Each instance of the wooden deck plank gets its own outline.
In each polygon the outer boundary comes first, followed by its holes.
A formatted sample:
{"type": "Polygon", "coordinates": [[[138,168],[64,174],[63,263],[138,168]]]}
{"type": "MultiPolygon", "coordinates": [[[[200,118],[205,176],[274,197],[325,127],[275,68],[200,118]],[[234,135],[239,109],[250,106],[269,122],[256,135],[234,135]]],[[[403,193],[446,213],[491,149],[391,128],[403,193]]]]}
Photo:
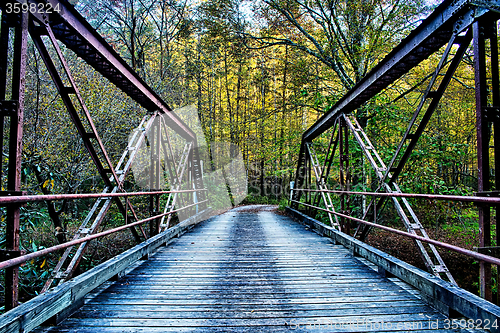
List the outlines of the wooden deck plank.
{"type": "MultiPolygon", "coordinates": [[[[246,319],[234,318],[229,318],[217,319],[213,318],[193,319],[189,318],[175,319],[164,319],[166,318],[153,319],[137,316],[134,318],[105,318],[101,317],[97,318],[69,318],[64,321],[64,326],[72,327],[87,327],[91,326],[100,327],[110,326],[129,327],[221,327],[228,326],[232,327],[273,326],[283,326],[287,323],[292,323],[294,318],[274,318],[270,317],[246,319]]],[[[305,324],[308,322],[326,323],[331,322],[346,323],[355,322],[390,323],[412,323],[416,322],[426,324],[431,320],[435,321],[444,319],[441,314],[431,313],[427,313],[425,317],[422,313],[407,314],[403,314],[375,314],[352,316],[322,317],[299,318],[305,324]]]]}
{"type": "Polygon", "coordinates": [[[418,306],[406,307],[401,306],[397,307],[360,308],[323,310],[321,309],[312,309],[306,310],[302,309],[286,310],[281,309],[269,310],[256,310],[248,308],[246,311],[217,311],[213,314],[211,310],[203,311],[159,311],[152,309],[145,311],[137,311],[135,307],[122,308],[116,309],[87,309],[79,312],[74,318],[84,319],[89,318],[114,318],[131,319],[135,318],[160,319],[249,319],[276,318],[301,318],[328,317],[372,315],[382,314],[387,315],[423,313],[422,312],[430,313],[432,311],[427,307],[416,305],[418,306]]]}
{"type": "MultiPolygon", "coordinates": [[[[174,285],[171,280],[159,280],[153,284],[146,282],[140,284],[132,283],[142,279],[136,278],[126,278],[119,281],[119,282],[112,285],[108,285],[107,288],[118,288],[122,287],[127,288],[130,286],[130,288],[168,288],[170,287],[175,288],[185,286],[197,288],[215,288],[223,285],[226,286],[246,286],[252,283],[245,283],[245,280],[232,280],[228,281],[218,280],[216,285],[212,282],[214,281],[186,279],[179,279],[174,285]]],[[[314,287],[323,288],[323,285],[329,285],[333,287],[342,287],[348,285],[380,285],[392,285],[395,283],[391,281],[380,280],[380,276],[371,276],[368,278],[361,278],[354,281],[345,279],[341,276],[336,276],[335,280],[322,278],[318,279],[306,280],[299,278],[290,278],[285,280],[288,281],[287,286],[291,286],[291,288],[298,288],[305,287],[309,288],[314,287]],[[303,284],[307,281],[314,281],[314,286],[303,284]]],[[[270,286],[275,282],[279,284],[279,281],[269,280],[264,284],[270,286]]],[[[257,282],[255,284],[263,284],[257,282]]]]}
{"type": "MultiPolygon", "coordinates": [[[[88,304],[79,311],[104,311],[108,310],[112,311],[124,309],[127,310],[132,308],[136,311],[180,311],[184,312],[197,311],[210,311],[216,309],[221,312],[233,312],[233,309],[229,309],[222,306],[216,307],[210,305],[204,306],[179,305],[175,306],[162,304],[163,305],[138,305],[116,304],[88,304]]],[[[342,303],[336,304],[335,308],[336,310],[345,309],[367,309],[380,307],[384,308],[403,307],[408,307],[423,306],[420,300],[408,300],[404,301],[394,302],[390,301],[386,302],[382,301],[365,302],[361,303],[342,303]]],[[[325,310],[324,304],[316,304],[304,305],[282,304],[278,306],[284,311],[325,310]]],[[[242,305],[239,307],[244,311],[275,311],[277,306],[256,304],[248,306],[242,305]]]]}
{"type": "MultiPolygon", "coordinates": [[[[213,285],[207,286],[193,286],[187,285],[183,287],[168,285],[161,285],[163,286],[153,285],[148,286],[122,285],[118,286],[114,285],[109,288],[108,293],[123,293],[128,290],[132,291],[134,290],[141,293],[145,291],[157,293],[158,292],[167,292],[171,294],[181,294],[199,291],[204,293],[209,292],[219,292],[222,288],[213,285]]],[[[375,283],[361,284],[356,284],[352,285],[347,283],[343,285],[333,286],[330,283],[325,286],[312,286],[301,284],[297,284],[293,286],[288,286],[282,289],[283,292],[290,293],[302,293],[321,292],[325,293],[336,292],[340,292],[351,289],[364,288],[368,290],[372,290],[378,288],[397,288],[388,283],[381,284],[379,285],[375,283]]],[[[256,291],[251,291],[262,293],[274,292],[271,286],[264,285],[263,287],[256,291]]],[[[247,287],[246,285],[232,287],[232,289],[239,292],[247,292],[247,287]]]]}
{"type": "Polygon", "coordinates": [[[265,299],[255,298],[240,300],[242,299],[206,299],[187,302],[186,297],[184,302],[180,299],[172,299],[168,300],[162,299],[123,299],[107,297],[95,300],[100,304],[132,304],[156,305],[160,306],[164,305],[173,306],[201,306],[206,305],[211,306],[220,305],[237,304],[241,306],[253,306],[264,305],[268,306],[281,304],[284,305],[311,304],[325,305],[348,304],[350,303],[363,305],[363,303],[370,302],[395,302],[410,301],[419,298],[404,295],[380,297],[378,296],[362,296],[340,297],[335,298],[329,297],[300,298],[296,297],[291,297],[287,299],[265,299]]]}
{"type": "Polygon", "coordinates": [[[106,284],[87,297],[86,304],[79,311],[56,327],[40,328],[39,332],[283,332],[325,331],[317,326],[321,323],[342,323],[353,322],[386,323],[386,327],[359,327],[327,329],[336,332],[416,331],[422,332],[458,332],[458,330],[444,329],[446,317],[429,306],[415,292],[378,274],[374,269],[355,257],[344,246],[334,245],[329,239],[320,236],[282,216],[267,212],[257,214],[230,212],[196,226],[191,231],[160,250],[147,261],[141,263],[118,281],[106,284]],[[432,321],[437,321],[437,327],[431,327],[432,321]],[[309,327],[292,327],[301,324],[309,327]],[[415,327],[407,326],[416,323],[415,327]]]}
{"type": "MultiPolygon", "coordinates": [[[[190,332],[203,332],[203,328],[167,327],[149,327],[145,328],[137,327],[78,327],[74,328],[64,327],[66,328],[45,330],[44,333],[54,332],[75,333],[130,333],[134,332],[141,333],[150,333],[173,332],[183,333],[190,332]]],[[[230,332],[239,333],[262,333],[266,332],[281,333],[287,333],[296,332],[300,333],[313,332],[366,332],[366,330],[331,330],[326,324],[322,327],[314,326],[299,328],[295,328],[295,326],[287,326],[272,326],[250,327],[211,327],[208,331],[212,333],[226,333],[230,332]]],[[[421,333],[451,333],[478,332],[478,330],[446,329],[436,329],[432,328],[413,329],[410,327],[404,332],[421,333]]],[[[391,331],[371,331],[375,333],[390,333],[399,331],[396,329],[391,331]]]]}
{"type": "MultiPolygon", "coordinates": [[[[203,332],[203,328],[173,327],[78,327],[72,328],[67,327],[59,329],[53,329],[45,330],[44,333],[54,332],[75,333],[130,333],[134,332],[141,333],[150,333],[173,332],[183,333],[190,332],[203,332]]],[[[262,333],[266,332],[281,333],[287,333],[296,332],[300,333],[313,332],[367,332],[363,330],[354,330],[350,329],[344,330],[331,330],[326,324],[322,327],[314,326],[298,328],[290,326],[272,326],[250,327],[210,327],[209,332],[214,333],[226,333],[230,332],[239,333],[262,333]]],[[[414,329],[410,327],[403,332],[422,333],[449,333],[482,332],[478,330],[446,329],[438,329],[430,328],[414,329]]],[[[396,329],[391,331],[371,331],[378,333],[389,333],[401,331],[396,329]]]]}

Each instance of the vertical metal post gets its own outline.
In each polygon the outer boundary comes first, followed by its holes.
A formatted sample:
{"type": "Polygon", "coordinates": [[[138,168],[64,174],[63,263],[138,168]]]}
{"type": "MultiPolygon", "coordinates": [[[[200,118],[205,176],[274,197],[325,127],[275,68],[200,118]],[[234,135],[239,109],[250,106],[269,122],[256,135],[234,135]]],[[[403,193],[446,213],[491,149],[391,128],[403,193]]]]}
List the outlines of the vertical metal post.
{"type": "MultiPolygon", "coordinates": [[[[150,217],[154,216],[154,195],[150,195],[149,198],[149,211],[150,217]]],[[[153,221],[150,221],[149,224],[149,237],[152,237],[154,234],[154,225],[153,221]]]]}
{"type": "MultiPolygon", "coordinates": [[[[11,195],[19,195],[21,188],[21,171],[24,104],[25,76],[27,53],[28,23],[28,13],[20,13],[20,24],[15,26],[14,54],[12,68],[12,88],[11,101],[15,107],[15,113],[10,115],[10,125],[8,163],[7,190],[11,195]]],[[[20,228],[20,209],[19,205],[9,205],[7,209],[6,236],[6,246],[7,254],[12,257],[20,255],[20,240],[19,236],[20,228]]],[[[18,306],[18,294],[19,274],[18,267],[5,269],[5,309],[8,310],[18,306]]],[[[2,21],[2,23],[2,33],[5,26],[2,21]]],[[[5,92],[0,98],[5,99],[5,92]]]]}
{"type": "MultiPolygon", "coordinates": [[[[339,121],[339,130],[338,135],[339,139],[339,178],[341,190],[342,192],[344,189],[344,177],[343,158],[344,146],[343,133],[343,129],[345,125],[345,121],[341,118],[339,121]]],[[[344,215],[345,207],[345,193],[340,194],[341,208],[340,212],[344,215]]],[[[345,227],[346,220],[344,217],[341,217],[340,222],[341,231],[345,231],[345,227]]]]}
{"type": "MultiPolygon", "coordinates": [[[[152,195],[148,198],[150,198],[150,216],[154,216],[159,214],[160,213],[159,208],[159,204],[160,196],[158,195],[152,195]]],[[[149,237],[151,237],[159,233],[160,225],[161,218],[160,218],[150,221],[150,224],[149,237]]]]}
{"type": "MultiPolygon", "coordinates": [[[[0,50],[0,99],[2,102],[6,100],[8,60],[10,27],[9,21],[9,17],[5,12],[2,12],[1,33],[0,39],[1,45],[5,45],[0,50]]],[[[6,284],[5,297],[5,309],[7,310],[13,308],[17,302],[18,297],[17,294],[17,288],[13,290],[13,286],[17,284],[17,268],[16,270],[5,271],[5,280],[6,284]]],[[[1,133],[0,142],[0,184],[3,188],[3,162],[4,140],[4,128],[5,116],[8,116],[2,112],[0,115],[0,129],[1,133]]],[[[10,229],[7,234],[7,238],[9,239],[11,244],[16,242],[16,240],[10,229]]],[[[15,222],[8,221],[8,225],[13,225],[15,222]]]]}
{"type": "MultiPolygon", "coordinates": [[[[180,188],[181,190],[185,189],[188,190],[193,189],[193,150],[190,150],[188,157],[187,166],[187,172],[186,176],[187,176],[186,188],[180,188]]],[[[194,203],[192,193],[182,193],[178,194],[185,199],[184,200],[185,204],[187,204],[194,203]]],[[[194,205],[193,207],[186,209],[186,213],[190,212],[190,214],[192,214],[191,212],[195,209],[194,205]]],[[[230,157],[233,157],[232,153],[230,153],[230,157]]],[[[226,177],[226,181],[227,183],[227,179],[226,177]]],[[[233,194],[230,195],[233,196],[233,194]]]]}
{"type": "Polygon", "coordinates": [[[300,201],[301,197],[304,194],[299,189],[303,189],[305,171],[306,155],[306,142],[302,140],[300,147],[298,161],[297,170],[296,170],[294,186],[296,190],[291,192],[291,200],[295,200],[296,202],[292,202],[290,203],[291,207],[295,209],[299,209],[299,204],[295,203],[300,201]]]}
{"type": "MultiPolygon", "coordinates": [[[[308,185],[307,187],[308,189],[312,189],[312,167],[311,158],[309,154],[308,153],[307,168],[308,185]]],[[[309,191],[307,192],[308,196],[308,201],[306,202],[310,205],[312,205],[312,202],[313,192],[309,191]]],[[[309,215],[313,214],[312,213],[312,207],[309,207],[309,215]]]]}
{"type": "MultiPolygon", "coordinates": [[[[156,209],[155,209],[158,214],[160,213],[160,195],[156,195],[155,198],[155,205],[156,209]]],[[[159,233],[160,231],[161,218],[157,218],[159,219],[156,219],[156,223],[154,233],[155,235],[159,233]]]]}
{"type": "MultiPolygon", "coordinates": [[[[157,120],[151,128],[151,130],[149,138],[151,146],[150,147],[150,189],[158,190],[160,187],[160,157],[161,135],[161,121],[157,120]]],[[[151,216],[157,215],[159,211],[159,197],[155,195],[151,195],[150,198],[150,208],[149,206],[151,216]]],[[[150,237],[158,233],[159,227],[159,219],[150,221],[150,232],[149,230],[150,237]]]]}
{"type": "MultiPolygon", "coordinates": [[[[149,189],[152,190],[154,186],[154,140],[155,122],[151,127],[149,134],[147,138],[147,142],[149,142],[150,147],[149,180],[149,189]]],[[[149,195],[149,210],[150,216],[154,216],[154,195],[149,195]]],[[[154,233],[154,222],[150,220],[149,225],[149,236],[151,237],[154,233]]]]}
{"type": "MultiPolygon", "coordinates": [[[[344,153],[343,151],[344,159],[344,188],[345,192],[350,190],[350,180],[349,157],[349,129],[343,118],[344,124],[344,153]]],[[[350,215],[349,203],[350,199],[348,194],[346,194],[343,199],[345,202],[344,210],[343,214],[350,215]]],[[[347,220],[344,228],[345,228],[344,232],[350,236],[350,228],[351,220],[347,220]]]]}
{"type": "MultiPolygon", "coordinates": [[[[189,188],[185,188],[187,189],[191,189],[195,190],[196,188],[195,163],[196,165],[195,158],[195,146],[193,146],[193,148],[190,152],[190,157],[189,161],[190,165],[190,179],[188,183],[189,188]]],[[[189,201],[187,202],[197,203],[197,199],[196,192],[191,192],[193,193],[186,193],[189,197],[189,201]]],[[[198,213],[198,205],[191,207],[190,209],[193,215],[198,213]]]]}
{"type": "MultiPolygon", "coordinates": [[[[486,118],[487,96],[486,62],[485,59],[485,49],[484,26],[480,21],[473,22],[473,39],[475,80],[476,102],[476,121],[477,143],[478,169],[478,191],[483,193],[489,191],[489,135],[488,122],[486,118]]],[[[486,247],[491,245],[490,208],[488,205],[478,205],[479,225],[479,247],[486,247]]],[[[492,300],[491,283],[491,265],[487,263],[480,261],[480,295],[487,300],[492,300]]]]}
{"type": "MultiPolygon", "coordinates": [[[[341,118],[339,121],[339,148],[340,170],[340,185],[342,191],[348,191],[349,168],[348,151],[348,129],[346,124],[345,119],[341,118]]],[[[348,214],[348,201],[346,197],[347,195],[343,193],[340,197],[341,201],[341,214],[348,214]]],[[[350,222],[342,216],[341,221],[341,229],[344,233],[349,234],[350,232],[350,222]]]]}
{"type": "Polygon", "coordinates": [[[159,190],[161,182],[160,177],[164,177],[163,176],[160,169],[160,162],[161,134],[161,122],[159,121],[157,122],[156,131],[156,138],[152,138],[155,143],[155,152],[154,156],[155,156],[154,162],[155,166],[155,173],[156,179],[155,190],[159,190]]]}
{"type": "MultiPolygon", "coordinates": [[[[310,184],[309,179],[310,175],[309,166],[309,160],[310,158],[307,150],[305,149],[304,153],[305,155],[304,168],[305,166],[305,189],[310,189],[310,184]]],[[[306,191],[304,194],[305,196],[305,200],[307,204],[310,204],[310,192],[306,191]]],[[[306,206],[305,210],[307,214],[310,214],[310,207],[306,206]]]]}
{"type": "MultiPolygon", "coordinates": [[[[8,51],[10,29],[9,20],[9,16],[3,11],[2,16],[0,40],[0,45],[5,46],[0,49],[0,101],[4,101],[6,98],[6,93],[8,58],[8,51]]],[[[4,140],[4,114],[0,112],[0,152],[3,152],[4,140]]],[[[3,154],[0,153],[0,185],[2,185],[3,173],[3,154]]]]}
{"type": "MultiPolygon", "coordinates": [[[[160,184],[162,183],[160,178],[165,176],[161,171],[161,159],[160,154],[162,139],[162,130],[161,121],[157,121],[155,148],[156,149],[155,156],[156,180],[156,185],[155,189],[160,191],[160,184]]],[[[159,218],[154,221],[154,234],[159,234],[160,224],[161,218],[159,218]]],[[[159,196],[155,195],[154,203],[155,207],[155,215],[157,211],[159,214],[159,196]]]]}
{"type": "MultiPolygon", "coordinates": [[[[492,103],[493,107],[496,111],[497,115],[500,109],[500,89],[499,64],[497,34],[497,22],[492,22],[490,37],[491,59],[492,103]]],[[[495,188],[500,190],[500,119],[494,117],[494,141],[495,181],[495,188]]],[[[500,214],[500,206],[495,206],[496,214],[496,241],[497,247],[500,243],[500,224],[499,220],[500,214]]],[[[500,292],[498,292],[500,285],[498,270],[499,268],[497,265],[497,295],[496,304],[500,304],[500,292]]]]}

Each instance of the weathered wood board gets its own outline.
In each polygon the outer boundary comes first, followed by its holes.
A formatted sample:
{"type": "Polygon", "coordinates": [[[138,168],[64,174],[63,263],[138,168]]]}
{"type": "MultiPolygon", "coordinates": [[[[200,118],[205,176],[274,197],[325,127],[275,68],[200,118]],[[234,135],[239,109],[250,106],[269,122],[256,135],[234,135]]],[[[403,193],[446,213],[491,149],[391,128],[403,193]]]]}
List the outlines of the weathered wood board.
{"type": "Polygon", "coordinates": [[[452,329],[445,316],[428,305],[408,286],[382,276],[343,246],[334,244],[329,238],[322,237],[288,218],[271,212],[249,213],[231,211],[211,220],[201,223],[188,233],[160,250],[116,282],[109,282],[87,296],[86,304],[76,313],[56,327],[38,328],[38,332],[283,332],[307,332],[311,331],[338,332],[430,332],[464,332],[459,329],[452,329]]]}
{"type": "Polygon", "coordinates": [[[154,252],[161,246],[169,242],[172,238],[180,236],[210,214],[210,209],[206,209],[198,214],[169,229],[162,233],[152,237],[142,243],[74,278],[24,303],[0,316],[0,333],[7,333],[30,332],[39,325],[59,315],[77,304],[82,303],[84,297],[110,279],[123,273],[142,258],[154,252]]]}

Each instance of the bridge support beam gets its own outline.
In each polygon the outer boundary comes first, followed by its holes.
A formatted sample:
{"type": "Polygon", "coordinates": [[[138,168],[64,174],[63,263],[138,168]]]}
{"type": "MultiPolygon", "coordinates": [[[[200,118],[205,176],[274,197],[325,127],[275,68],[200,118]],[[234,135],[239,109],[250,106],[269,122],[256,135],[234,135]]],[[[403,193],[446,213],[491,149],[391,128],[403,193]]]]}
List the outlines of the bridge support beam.
{"type": "MultiPolygon", "coordinates": [[[[0,195],[21,195],[21,182],[22,139],[23,131],[24,103],[24,88],[27,53],[28,23],[28,13],[22,13],[18,15],[8,14],[2,11],[1,42],[3,46],[0,55],[0,129],[1,133],[0,146],[0,182],[7,191],[2,191],[0,195]],[[14,28],[14,47],[12,65],[8,63],[10,28],[14,28]],[[4,145],[4,129],[7,125],[9,129],[8,145],[4,145]],[[3,165],[3,156],[8,156],[7,168],[5,177],[2,169],[3,165]],[[9,67],[12,68],[11,83],[7,82],[8,78],[7,71],[9,67]],[[8,94],[7,89],[10,85],[12,91],[8,94]],[[4,187],[4,178],[7,183],[4,187]]],[[[20,255],[20,206],[16,204],[7,206],[6,233],[6,250],[2,253],[5,258],[12,258],[20,255]]],[[[18,267],[13,267],[5,270],[5,310],[10,310],[18,305],[18,294],[19,274],[18,267]]]]}
{"type": "MultiPolygon", "coordinates": [[[[196,189],[199,193],[172,196],[170,212],[193,212],[206,211],[207,203],[198,151],[193,149],[197,146],[195,134],[171,109],[96,32],[72,6],[59,0],[31,0],[31,4],[50,5],[61,10],[50,13],[42,13],[39,6],[37,13],[21,10],[21,13],[9,12],[9,5],[25,4],[28,0],[1,0],[0,5],[1,16],[0,49],[0,159],[0,196],[21,196],[21,172],[25,79],[27,56],[27,40],[30,35],[87,150],[105,184],[103,194],[110,194],[124,191],[123,184],[136,155],[137,149],[145,139],[145,133],[158,115],[163,116],[156,130],[156,145],[152,156],[154,160],[152,172],[163,173],[159,156],[161,148],[167,153],[161,134],[169,128],[187,142],[185,151],[178,166],[173,165],[170,175],[176,174],[177,188],[186,179],[190,184],[188,190],[196,189]],[[96,127],[73,78],[60,45],[60,41],[138,103],[150,112],[133,134],[132,139],[116,166],[107,153],[96,127]],[[181,202],[192,198],[195,204],[174,211],[176,199],[181,202]]],[[[126,224],[138,219],[133,206],[128,199],[124,202],[117,196],[99,198],[75,234],[73,239],[78,239],[96,232],[114,201],[126,224]]],[[[0,250],[0,262],[20,255],[20,203],[6,206],[6,235],[5,250],[0,250]]],[[[85,241],[79,244],[74,255],[70,256],[73,247],[67,248],[42,290],[43,294],[56,279],[61,283],[74,275],[89,243],[85,241]],[[71,257],[71,263],[64,264],[71,257]]],[[[19,272],[17,266],[5,270],[5,311],[17,307],[18,299],[19,272]]],[[[147,236],[141,225],[137,225],[140,233],[133,227],[129,228],[137,242],[145,241],[147,236]]],[[[161,227],[162,219],[158,218],[150,227],[150,236],[157,234],[161,227]]],[[[159,195],[151,198],[152,210],[158,213],[160,204],[159,195]]],[[[150,188],[160,188],[158,176],[150,188]]],[[[170,148],[172,162],[174,157],[170,148]]]]}
{"type": "MultiPolygon", "coordinates": [[[[476,121],[478,176],[478,195],[489,196],[497,195],[500,187],[500,113],[500,97],[496,21],[490,21],[480,20],[473,23],[473,39],[476,101],[476,121]],[[496,191],[491,191],[490,182],[490,175],[491,169],[490,160],[494,156],[494,170],[496,191]],[[489,63],[487,61],[486,50],[488,39],[491,52],[489,63]],[[492,138],[491,131],[492,127],[494,132],[493,139],[494,150],[490,150],[492,138]],[[486,76],[490,65],[491,77],[486,76]]],[[[479,248],[486,248],[492,246],[491,221],[491,205],[478,205],[479,222],[479,248]]],[[[480,262],[480,294],[483,298],[492,301],[492,273],[491,264],[480,262]]],[[[498,219],[500,215],[500,207],[496,207],[497,233],[497,243],[499,239],[498,232],[499,228],[498,219]]]]}
{"type": "MultiPolygon", "coordinates": [[[[339,165],[340,177],[340,186],[342,191],[350,191],[350,181],[349,158],[349,130],[346,122],[344,118],[339,118],[339,157],[340,161],[339,165]]],[[[343,194],[340,196],[341,202],[341,213],[348,215],[350,214],[349,199],[347,194],[343,194]]],[[[341,227],[343,232],[349,235],[351,222],[343,217],[341,219],[341,227]]]]}
{"type": "MultiPolygon", "coordinates": [[[[303,134],[297,174],[296,189],[292,197],[293,208],[297,208],[301,204],[309,210],[313,207],[307,200],[300,201],[301,192],[315,192],[307,184],[307,156],[302,148],[343,119],[361,148],[366,159],[371,165],[378,181],[378,187],[374,192],[401,193],[397,181],[418,142],[445,92],[471,42],[473,43],[476,99],[477,163],[478,173],[478,196],[500,196],[500,88],[497,32],[498,10],[498,1],[490,0],[479,3],[463,1],[445,2],[387,56],[364,78],[303,134]],[[430,77],[429,83],[400,143],[388,165],[382,160],[357,120],[349,115],[362,105],[443,46],[446,46],[434,73],[430,77]]],[[[500,205],[484,204],[479,207],[479,251],[490,252],[492,244],[491,209],[495,207],[497,223],[500,219],[500,205]]],[[[409,232],[428,238],[427,233],[407,200],[392,197],[395,208],[409,232]]],[[[435,248],[417,242],[427,266],[434,275],[441,277],[445,275],[454,284],[453,278],[435,248]]],[[[492,265],[480,262],[480,288],[481,296],[492,302],[492,265]]],[[[388,197],[373,198],[368,206],[363,208],[363,219],[375,221],[388,197]]],[[[346,205],[343,199],[345,189],[342,174],[345,167],[341,158],[339,165],[341,194],[339,206],[342,211],[346,205]]],[[[370,227],[360,226],[354,235],[363,240],[369,232],[370,227]]],[[[500,245],[500,222],[496,229],[496,245],[500,245]]],[[[328,164],[330,146],[325,158],[324,170],[328,164]]],[[[343,155],[341,146],[339,155],[343,155]]]]}

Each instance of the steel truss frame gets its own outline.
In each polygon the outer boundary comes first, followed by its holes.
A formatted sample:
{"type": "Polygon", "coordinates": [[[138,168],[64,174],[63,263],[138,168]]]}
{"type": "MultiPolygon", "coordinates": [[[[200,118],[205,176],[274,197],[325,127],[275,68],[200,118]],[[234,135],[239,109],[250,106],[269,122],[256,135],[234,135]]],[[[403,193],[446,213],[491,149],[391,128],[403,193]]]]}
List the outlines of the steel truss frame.
{"type": "MultiPolygon", "coordinates": [[[[139,126],[134,132],[131,142],[122,155],[116,169],[118,174],[120,174],[118,186],[116,184],[113,188],[105,187],[102,193],[117,193],[120,187],[123,183],[130,169],[137,152],[137,149],[144,140],[146,131],[149,129],[156,116],[156,113],[148,118],[144,117],[139,126]],[[128,163],[123,164],[128,155],[128,163]]],[[[79,245],[70,262],[64,272],[61,271],[65,262],[72,252],[73,247],[67,248],[52,272],[50,277],[46,282],[42,290],[43,293],[50,288],[54,280],[59,280],[61,284],[73,276],[81,260],[86,249],[89,244],[86,242],[79,245]]],[[[111,197],[105,198],[98,198],[84,220],[75,234],[73,240],[79,239],[96,232],[103,221],[113,201],[111,197]],[[89,222],[93,219],[93,223],[88,227],[89,222]]],[[[125,218],[126,224],[134,218],[138,220],[134,211],[134,216],[130,216],[125,212],[125,218]]],[[[145,240],[147,237],[143,229],[140,229],[145,240]]],[[[126,207],[132,207],[127,198],[126,203],[126,207]]],[[[135,237],[138,233],[133,233],[135,237]]]]}
{"type": "MultiPolygon", "coordinates": [[[[0,40],[3,45],[8,45],[11,35],[14,40],[13,60],[10,98],[8,99],[7,91],[8,83],[7,73],[8,65],[8,53],[7,48],[1,47],[0,54],[0,128],[1,133],[0,148],[0,184],[8,190],[0,192],[1,196],[16,195],[21,195],[21,178],[22,144],[24,112],[24,86],[23,82],[26,72],[28,28],[29,15],[24,13],[14,17],[6,14],[2,11],[1,33],[0,40]],[[7,148],[8,158],[7,186],[4,186],[3,154],[7,148]],[[6,147],[4,140],[4,127],[9,126],[9,139],[6,147]],[[14,31],[12,35],[11,27],[14,31]]],[[[21,255],[20,246],[20,204],[7,206],[6,229],[6,249],[2,254],[3,259],[10,259],[21,255]]],[[[19,271],[18,267],[12,267],[5,270],[5,309],[7,310],[17,306],[18,298],[19,271]]]]}
{"type": "MultiPolygon", "coordinates": [[[[402,194],[397,181],[419,139],[430,120],[465,53],[473,40],[476,89],[476,102],[479,180],[479,195],[493,196],[499,193],[490,191],[489,184],[490,134],[490,123],[494,126],[494,142],[495,174],[500,174],[500,146],[500,97],[496,23],[500,16],[496,12],[500,5],[499,1],[456,1],[440,5],[428,18],[322,117],[303,134],[295,183],[296,187],[291,196],[291,206],[298,209],[301,196],[304,191],[306,211],[312,212],[310,196],[314,193],[300,190],[310,188],[311,181],[303,181],[311,175],[310,164],[307,160],[314,139],[332,127],[332,136],[321,168],[316,157],[310,157],[316,179],[317,192],[316,207],[321,196],[328,211],[335,212],[334,207],[329,207],[325,195],[333,192],[327,192],[327,181],[333,161],[332,145],[336,147],[339,135],[335,135],[337,126],[346,126],[362,151],[364,157],[377,176],[378,186],[375,192],[383,191],[389,194],[402,194]],[[361,126],[351,112],[375,95],[430,55],[442,47],[446,46],[444,51],[399,144],[387,166],[383,161],[361,126]],[[491,45],[490,62],[492,77],[486,79],[486,39],[491,45]],[[458,46],[452,56],[453,45],[458,46]]],[[[426,231],[405,197],[390,197],[408,233],[428,239],[426,231]]],[[[416,238],[416,243],[429,270],[435,275],[456,283],[435,247],[431,244],[425,245],[416,238]]],[[[490,209],[493,205],[479,204],[480,248],[487,249],[491,246],[490,209]]],[[[363,219],[377,223],[377,215],[387,202],[387,196],[374,196],[363,212],[363,219]]],[[[491,264],[480,261],[481,296],[491,301],[491,264]]],[[[340,190],[342,214],[347,215],[345,201],[349,178],[345,178],[345,160],[340,152],[340,190]]],[[[370,225],[359,223],[354,235],[364,240],[371,229],[370,225]]],[[[500,177],[495,177],[495,187],[500,189],[500,177]]],[[[500,206],[495,206],[499,215],[500,206]]],[[[497,245],[500,238],[497,233],[497,245]]]]}
{"type": "MultiPolygon", "coordinates": [[[[500,92],[497,37],[497,21],[483,18],[474,22],[472,27],[473,33],[474,64],[476,99],[476,120],[478,175],[478,196],[498,196],[500,185],[500,142],[500,92]],[[493,152],[495,164],[494,169],[496,191],[491,191],[490,184],[490,169],[489,160],[493,152]],[[487,39],[490,43],[490,59],[491,79],[487,79],[486,46],[487,39]],[[494,150],[490,150],[490,125],[494,126],[493,144],[494,150]]],[[[491,226],[491,205],[479,205],[479,246],[481,250],[487,249],[492,245],[491,226]]],[[[491,265],[480,260],[480,294],[488,300],[492,299],[491,279],[492,279],[491,265]]],[[[496,205],[496,225],[497,231],[496,236],[497,246],[500,239],[500,225],[499,221],[500,206],[496,205]]],[[[500,286],[498,279],[500,275],[497,275],[497,286],[500,286]]]]}
{"type": "MultiPolygon", "coordinates": [[[[152,131],[158,140],[152,140],[150,171],[158,183],[150,183],[150,189],[159,189],[159,176],[166,175],[158,155],[160,146],[164,147],[166,161],[171,179],[170,188],[180,189],[182,184],[191,184],[193,192],[188,192],[180,210],[204,210],[207,206],[195,133],[177,117],[166,103],[152,90],[81,16],[73,7],[58,0],[8,0],[0,4],[2,12],[0,63],[0,129],[2,136],[0,147],[1,153],[8,153],[8,177],[2,177],[4,161],[0,160],[0,182],[7,178],[6,191],[0,192],[0,196],[21,196],[21,174],[24,90],[27,55],[27,40],[30,35],[66,107],[84,145],[105,185],[102,194],[125,193],[123,185],[138,151],[148,132],[152,131]],[[110,159],[58,43],[61,42],[149,111],[133,134],[129,144],[115,167],[110,159]],[[6,13],[7,3],[50,3],[53,8],[59,7],[61,12],[45,13],[6,13]],[[177,165],[166,128],[170,128],[187,141],[183,152],[177,165]],[[9,42],[14,39],[13,63],[9,64],[9,42]],[[9,83],[7,73],[10,64],[13,70],[9,83]],[[9,137],[4,139],[4,129],[9,125],[9,137]],[[167,134],[167,143],[161,139],[161,131],[167,134]],[[9,85],[13,88],[9,94],[6,90],[9,85]],[[187,203],[193,199],[194,204],[187,203]],[[154,125],[156,119],[160,120],[154,125]]],[[[96,234],[113,202],[124,217],[125,224],[135,223],[129,227],[136,241],[140,242],[148,237],[142,226],[133,207],[127,197],[123,202],[119,197],[99,197],[73,237],[78,247],[68,246],[41,292],[48,290],[55,281],[64,282],[74,275],[89,243],[81,239],[92,234],[96,234]]],[[[21,256],[19,237],[20,203],[7,205],[6,250],[0,252],[2,261],[21,256]]],[[[160,194],[150,194],[150,214],[159,218],[150,219],[149,237],[168,228],[172,217],[179,193],[170,193],[164,211],[168,215],[167,222],[163,224],[164,215],[160,214],[160,194]]],[[[18,266],[5,269],[5,310],[17,307],[19,277],[18,266]]]]}

